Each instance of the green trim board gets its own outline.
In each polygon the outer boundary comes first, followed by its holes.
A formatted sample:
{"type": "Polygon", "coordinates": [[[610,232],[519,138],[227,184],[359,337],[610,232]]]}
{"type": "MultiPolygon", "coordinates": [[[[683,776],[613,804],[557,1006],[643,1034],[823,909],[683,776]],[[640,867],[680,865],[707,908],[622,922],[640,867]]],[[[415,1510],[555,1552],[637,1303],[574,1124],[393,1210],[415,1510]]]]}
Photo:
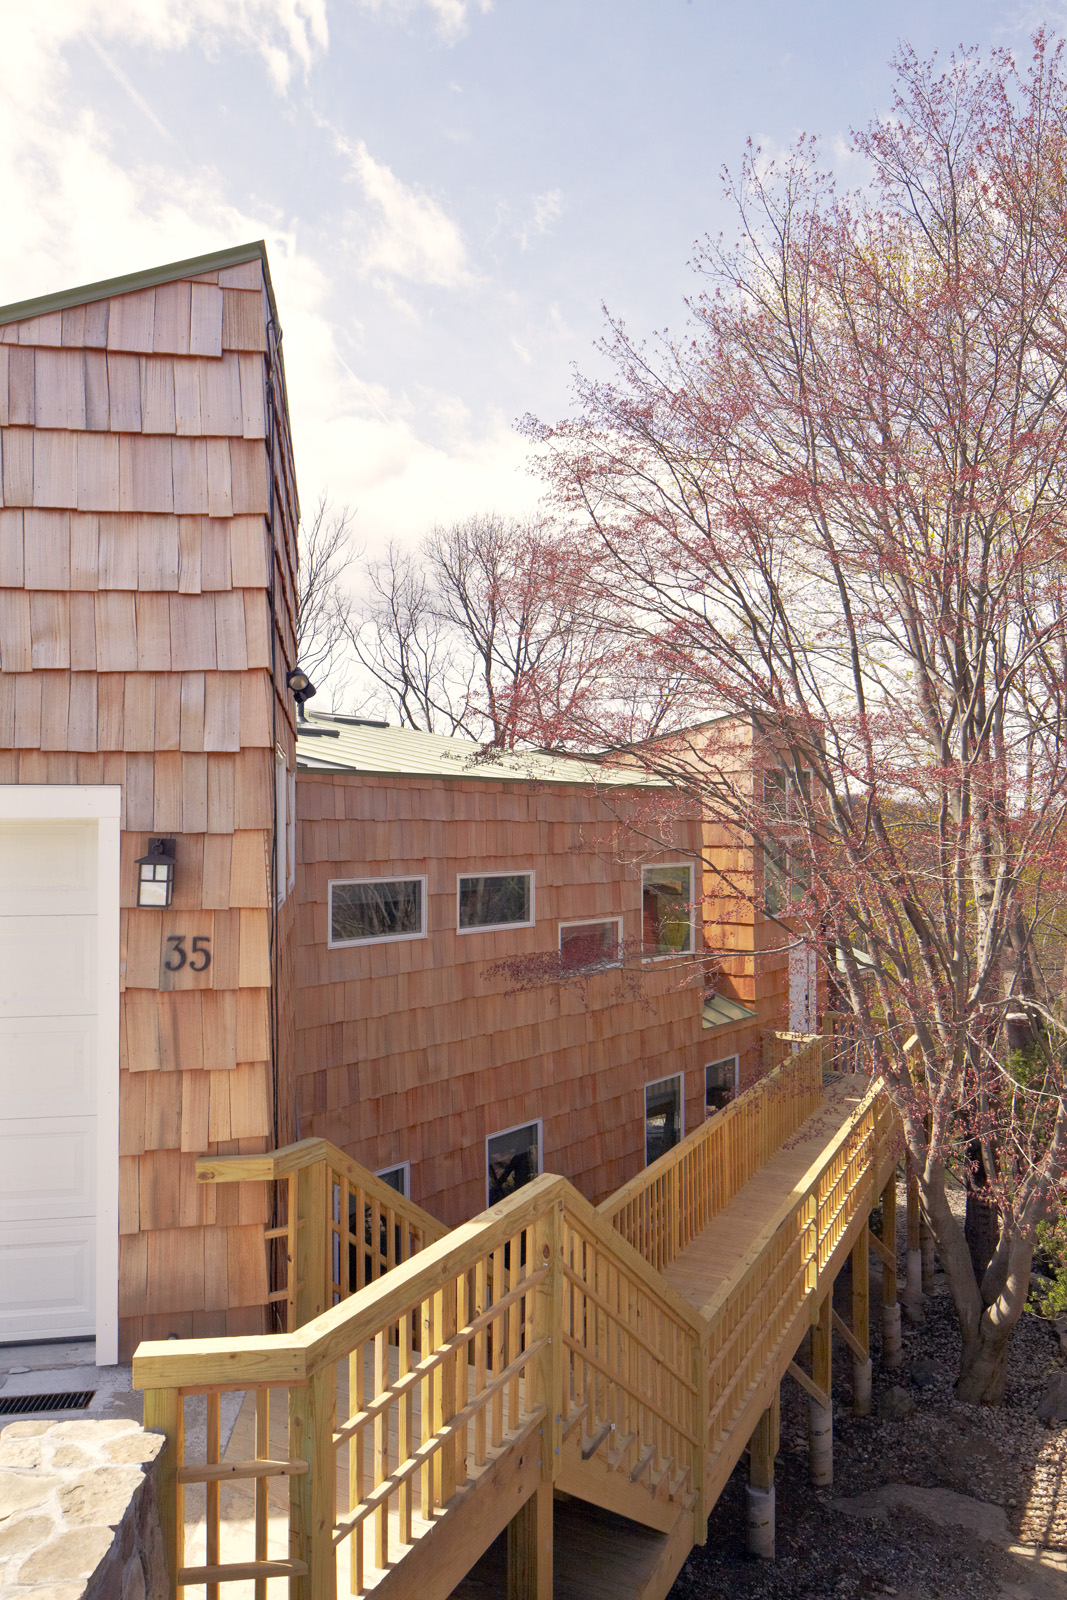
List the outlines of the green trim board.
{"type": "Polygon", "coordinates": [[[355,774],[441,777],[498,782],[540,782],[619,787],[662,788],[666,785],[635,767],[603,765],[599,760],[532,750],[495,750],[473,741],[348,717],[316,714],[297,727],[297,761],[301,770],[347,772],[355,774]]]}
{"type": "Polygon", "coordinates": [[[266,288],[277,335],[280,343],[281,333],[264,240],[259,240],[180,261],[18,302],[0,306],[0,325],[48,314],[118,295],[132,293],[178,279],[219,270],[258,258],[262,261],[266,288]]]}

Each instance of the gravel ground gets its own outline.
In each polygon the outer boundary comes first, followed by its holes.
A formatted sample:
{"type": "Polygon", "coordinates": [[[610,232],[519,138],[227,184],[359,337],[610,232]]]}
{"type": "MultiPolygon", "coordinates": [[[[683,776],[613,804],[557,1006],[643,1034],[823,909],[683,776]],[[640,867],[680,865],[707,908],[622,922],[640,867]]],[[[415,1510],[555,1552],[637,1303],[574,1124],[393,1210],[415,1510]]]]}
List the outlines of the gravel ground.
{"type": "MultiPolygon", "coordinates": [[[[904,1326],[903,1366],[892,1374],[880,1371],[876,1342],[873,1415],[860,1420],[850,1415],[851,1355],[835,1338],[834,1487],[824,1492],[810,1485],[807,1467],[807,1399],[788,1376],[782,1384],[781,1450],[776,1465],[777,1559],[769,1564],[745,1553],[745,1465],[738,1467],[710,1519],[707,1545],[693,1552],[671,1592],[671,1600],[699,1600],[728,1595],[733,1600],[803,1600],[808,1597],[895,1594],[902,1600],[1067,1599],[1067,1428],[1038,1422],[1035,1411],[1050,1374],[1064,1369],[1058,1340],[1049,1323],[1026,1314],[1011,1342],[1006,1404],[996,1409],[960,1405],[952,1395],[960,1342],[946,1285],[938,1273],[922,1327],[904,1326]],[[951,1496],[919,1496],[925,1510],[863,1506],[867,1514],[845,1514],[839,1504],[891,1484],[952,1491],[969,1498],[962,1506],[991,1536],[983,1539],[957,1525],[937,1526],[938,1504],[960,1509],[951,1496]],[[907,1390],[916,1405],[913,1414],[901,1421],[878,1420],[879,1400],[894,1383],[907,1390]],[[1049,1552],[1041,1563],[1005,1547],[1012,1541],[1049,1552]],[[998,1543],[992,1538],[998,1521],[1003,1532],[998,1543]]],[[[848,1271],[839,1280],[840,1309],[847,1319],[848,1271]]],[[[878,1286],[872,1264],[872,1322],[877,1323],[878,1286]]]]}

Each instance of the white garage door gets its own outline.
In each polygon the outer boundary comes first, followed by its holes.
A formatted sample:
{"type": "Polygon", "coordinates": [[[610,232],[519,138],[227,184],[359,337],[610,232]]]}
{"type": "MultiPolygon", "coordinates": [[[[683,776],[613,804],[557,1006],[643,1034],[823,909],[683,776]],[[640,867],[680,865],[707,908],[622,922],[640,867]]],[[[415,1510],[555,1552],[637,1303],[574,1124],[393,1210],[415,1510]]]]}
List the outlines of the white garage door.
{"type": "Polygon", "coordinates": [[[97,984],[97,823],[0,821],[0,1342],[94,1333],[97,1168],[96,1164],[97,984]]]}

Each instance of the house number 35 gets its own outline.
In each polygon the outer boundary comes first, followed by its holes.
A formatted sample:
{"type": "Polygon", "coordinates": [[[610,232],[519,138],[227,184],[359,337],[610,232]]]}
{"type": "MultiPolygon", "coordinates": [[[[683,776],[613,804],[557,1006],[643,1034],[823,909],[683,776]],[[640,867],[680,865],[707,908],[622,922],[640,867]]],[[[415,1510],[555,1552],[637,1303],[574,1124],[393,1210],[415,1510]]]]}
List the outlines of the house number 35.
{"type": "Polygon", "coordinates": [[[167,952],[164,964],[166,970],[174,972],[184,967],[187,961],[191,971],[202,972],[211,964],[210,936],[193,936],[192,941],[192,953],[187,952],[185,945],[186,935],[172,935],[167,937],[167,952]]]}

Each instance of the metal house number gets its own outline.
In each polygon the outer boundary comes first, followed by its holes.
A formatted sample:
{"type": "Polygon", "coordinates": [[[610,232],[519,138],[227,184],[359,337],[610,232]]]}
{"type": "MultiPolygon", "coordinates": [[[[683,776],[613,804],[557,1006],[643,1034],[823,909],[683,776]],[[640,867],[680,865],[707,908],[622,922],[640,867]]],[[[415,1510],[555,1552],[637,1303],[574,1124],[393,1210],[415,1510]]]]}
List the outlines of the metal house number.
{"type": "Polygon", "coordinates": [[[175,972],[183,968],[187,962],[192,972],[202,972],[208,968],[211,962],[210,936],[193,936],[191,956],[186,950],[185,945],[186,935],[169,935],[166,941],[168,949],[164,966],[167,971],[175,972]]]}

